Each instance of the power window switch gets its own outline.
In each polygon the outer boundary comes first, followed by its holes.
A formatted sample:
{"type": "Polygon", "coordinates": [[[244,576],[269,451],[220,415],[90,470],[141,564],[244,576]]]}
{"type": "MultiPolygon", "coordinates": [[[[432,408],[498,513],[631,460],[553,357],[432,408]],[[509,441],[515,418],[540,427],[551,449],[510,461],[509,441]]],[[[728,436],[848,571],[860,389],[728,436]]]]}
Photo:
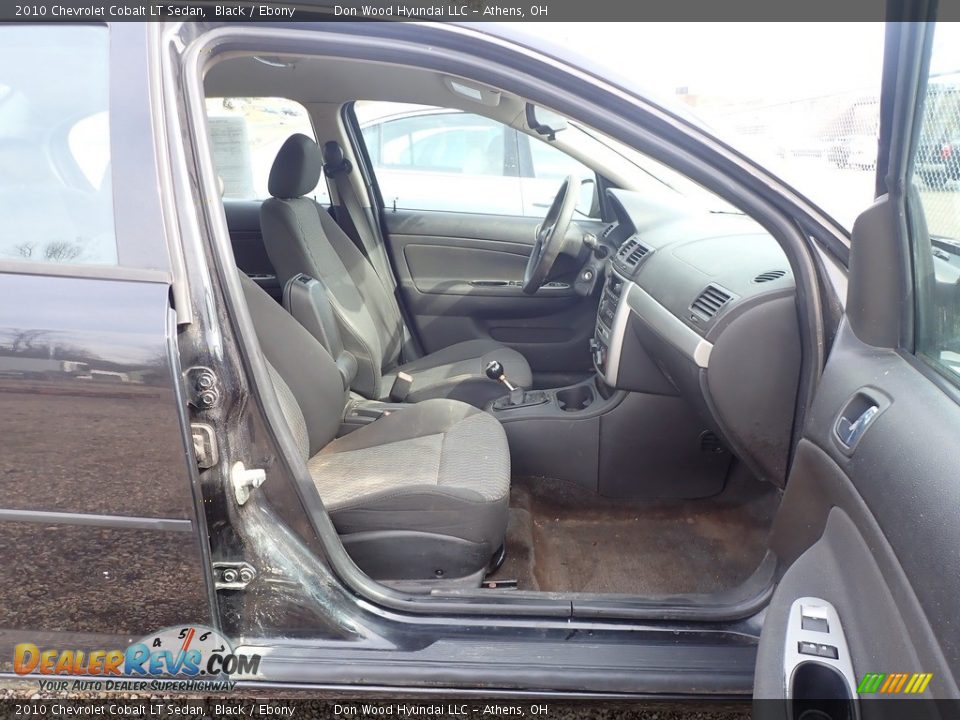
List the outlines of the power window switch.
{"type": "Polygon", "coordinates": [[[826,618],[803,615],[801,617],[801,626],[803,630],[807,630],[825,633],[829,633],[829,624],[826,618]]]}
{"type": "Polygon", "coordinates": [[[817,645],[818,644],[804,641],[800,641],[798,644],[798,651],[800,654],[817,656],[818,654],[817,649],[817,645]]]}
{"type": "Polygon", "coordinates": [[[834,659],[838,659],[838,651],[836,647],[831,645],[821,644],[804,641],[798,642],[798,652],[801,654],[834,659]]]}

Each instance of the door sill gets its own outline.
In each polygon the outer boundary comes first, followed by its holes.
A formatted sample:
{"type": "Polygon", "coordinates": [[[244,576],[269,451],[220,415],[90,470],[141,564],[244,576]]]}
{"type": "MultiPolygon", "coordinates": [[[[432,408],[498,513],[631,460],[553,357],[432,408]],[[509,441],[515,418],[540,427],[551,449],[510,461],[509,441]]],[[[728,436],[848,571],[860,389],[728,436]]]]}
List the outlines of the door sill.
{"type": "Polygon", "coordinates": [[[571,618],[643,620],[732,621],[751,617],[767,605],[775,587],[776,556],[769,550],[753,574],[738,586],[715,593],[642,596],[608,593],[567,593],[505,589],[433,589],[424,598],[464,601],[464,607],[474,608],[483,604],[488,614],[507,614],[512,606],[540,605],[545,602],[567,609],[571,618]]]}

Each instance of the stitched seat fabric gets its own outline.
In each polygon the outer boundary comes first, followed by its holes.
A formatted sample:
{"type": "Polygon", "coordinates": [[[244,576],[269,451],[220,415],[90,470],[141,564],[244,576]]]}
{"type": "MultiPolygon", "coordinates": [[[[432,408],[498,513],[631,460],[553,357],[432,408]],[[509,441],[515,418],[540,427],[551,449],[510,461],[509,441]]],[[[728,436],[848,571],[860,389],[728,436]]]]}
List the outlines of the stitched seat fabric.
{"type": "Polygon", "coordinates": [[[375,578],[394,580],[481,577],[493,553],[503,544],[506,530],[510,481],[509,451],[503,427],[492,415],[464,403],[446,399],[432,399],[405,407],[337,439],[346,399],[337,366],[317,340],[252,280],[240,275],[245,297],[286,422],[319,494],[348,552],[362,569],[375,578]]]}
{"type": "Polygon", "coordinates": [[[505,394],[503,385],[484,376],[484,364],[495,358],[505,366],[507,377],[517,386],[528,387],[533,383],[529,363],[520,353],[491,340],[464,341],[402,365],[399,360],[404,340],[403,318],[389,282],[377,275],[374,267],[334,219],[309,196],[319,181],[323,164],[322,152],[312,138],[299,134],[289,137],[279,151],[270,172],[268,188],[272,196],[261,205],[261,226],[264,244],[282,287],[292,278],[302,273],[323,282],[346,349],[358,360],[358,370],[351,389],[369,399],[387,399],[396,373],[402,370],[414,377],[408,401],[415,402],[431,398],[454,398],[479,407],[505,394]]]}
{"type": "Polygon", "coordinates": [[[377,530],[401,530],[439,532],[490,545],[494,551],[503,531],[509,493],[509,455],[504,451],[505,435],[500,423],[490,415],[462,403],[440,400],[429,400],[383,418],[373,424],[333,442],[308,460],[308,468],[340,533],[377,530]]]}

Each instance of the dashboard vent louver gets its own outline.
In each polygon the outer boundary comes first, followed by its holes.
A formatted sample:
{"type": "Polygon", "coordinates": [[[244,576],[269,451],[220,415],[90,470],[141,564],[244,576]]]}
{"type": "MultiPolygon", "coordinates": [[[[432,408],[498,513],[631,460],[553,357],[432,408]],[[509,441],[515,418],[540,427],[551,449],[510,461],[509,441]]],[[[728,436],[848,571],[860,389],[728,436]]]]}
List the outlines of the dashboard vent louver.
{"type": "Polygon", "coordinates": [[[617,255],[621,263],[627,268],[632,269],[636,267],[644,256],[650,252],[649,248],[640,243],[636,237],[630,237],[619,249],[617,255]]]}
{"type": "Polygon", "coordinates": [[[705,320],[710,320],[730,301],[732,296],[727,292],[719,287],[711,284],[706,287],[697,297],[691,305],[691,310],[698,314],[705,320]]]}
{"type": "Polygon", "coordinates": [[[762,273],[753,279],[753,283],[761,283],[773,281],[783,277],[787,274],[785,270],[775,270],[762,273]]]}
{"type": "Polygon", "coordinates": [[[600,239],[604,239],[608,237],[612,232],[615,227],[617,227],[617,223],[611,223],[605,227],[601,232],[599,236],[600,239]]]}

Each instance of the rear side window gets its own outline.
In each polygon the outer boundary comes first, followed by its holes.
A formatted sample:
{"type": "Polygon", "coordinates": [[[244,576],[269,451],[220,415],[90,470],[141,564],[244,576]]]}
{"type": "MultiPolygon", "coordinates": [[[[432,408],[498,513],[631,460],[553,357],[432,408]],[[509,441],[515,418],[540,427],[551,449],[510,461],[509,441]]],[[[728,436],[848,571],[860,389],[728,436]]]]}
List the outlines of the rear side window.
{"type": "Polygon", "coordinates": [[[108,118],[109,82],[109,36],[106,27],[50,25],[42,26],[0,25],[0,218],[0,260],[116,265],[117,257],[110,176],[110,148],[108,118]]]}
{"type": "MultiPolygon", "coordinates": [[[[316,139],[307,110],[299,103],[284,98],[268,97],[207,98],[206,107],[213,154],[224,198],[239,200],[263,200],[269,197],[268,186],[269,173],[277,153],[284,142],[293,134],[301,134],[316,139]]],[[[330,202],[323,178],[309,195],[320,202],[330,202]]]]}

